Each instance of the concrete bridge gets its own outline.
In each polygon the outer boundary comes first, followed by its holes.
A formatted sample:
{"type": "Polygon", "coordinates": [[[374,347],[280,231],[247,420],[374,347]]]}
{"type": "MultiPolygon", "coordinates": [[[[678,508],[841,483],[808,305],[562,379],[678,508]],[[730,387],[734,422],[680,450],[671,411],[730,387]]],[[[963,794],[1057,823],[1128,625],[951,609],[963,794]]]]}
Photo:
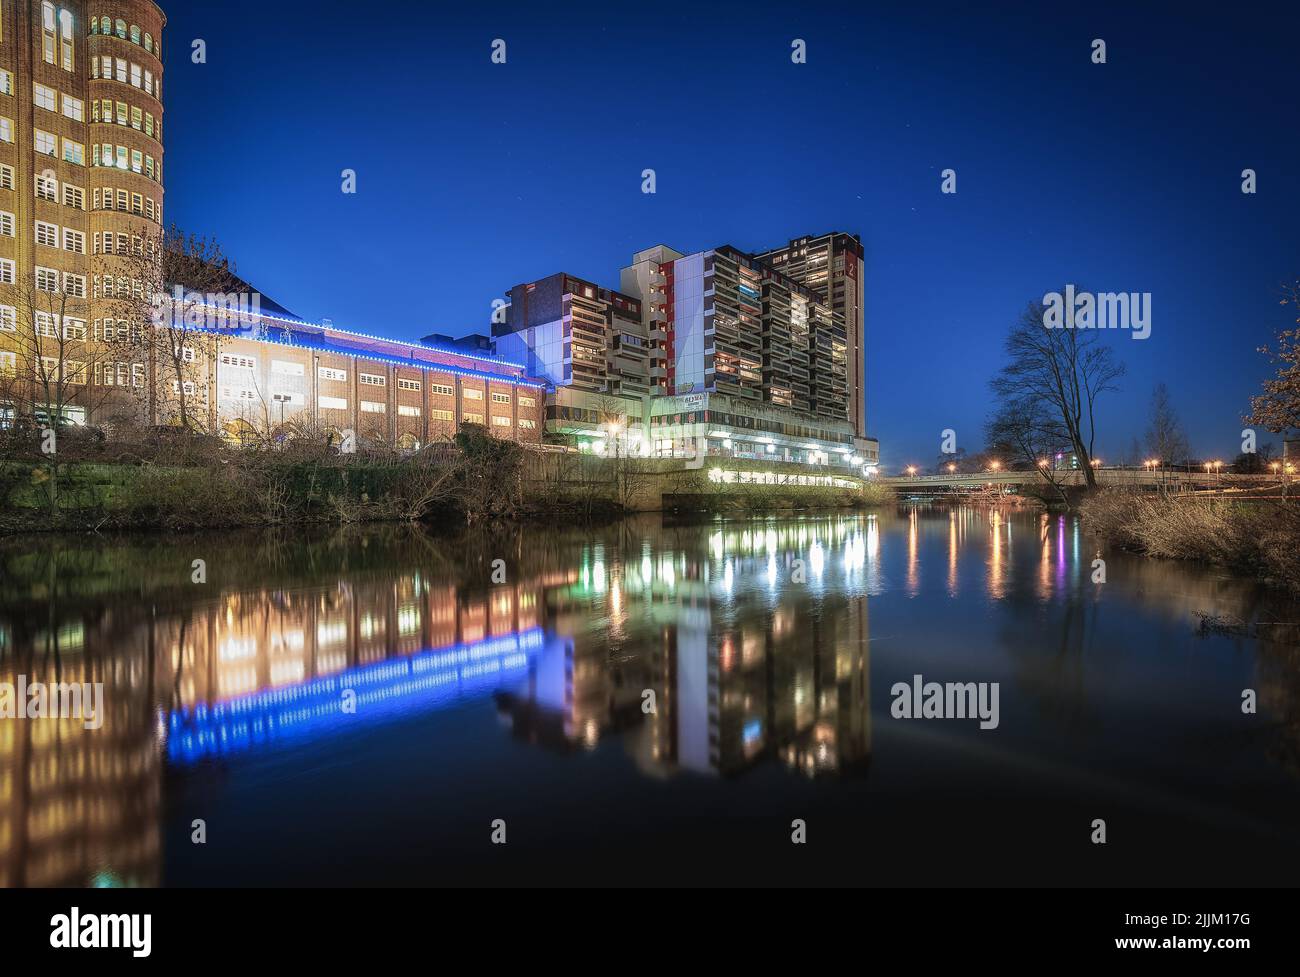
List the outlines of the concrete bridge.
{"type": "MultiPolygon", "coordinates": [[[[1284,482],[1280,474],[1241,475],[1203,470],[1181,470],[1110,467],[1096,468],[1098,486],[1138,488],[1180,493],[1197,492],[1248,492],[1253,495],[1282,493],[1284,482]]],[[[945,494],[955,492],[981,492],[1049,487],[1048,479],[1042,470],[1014,471],[999,470],[974,473],[956,473],[933,475],[907,475],[883,477],[878,480],[904,494],[945,494]]],[[[1051,475],[1059,485],[1077,487],[1086,484],[1082,470],[1052,470],[1051,475]]],[[[1287,487],[1293,495],[1299,490],[1294,473],[1287,480],[1287,487]]]]}

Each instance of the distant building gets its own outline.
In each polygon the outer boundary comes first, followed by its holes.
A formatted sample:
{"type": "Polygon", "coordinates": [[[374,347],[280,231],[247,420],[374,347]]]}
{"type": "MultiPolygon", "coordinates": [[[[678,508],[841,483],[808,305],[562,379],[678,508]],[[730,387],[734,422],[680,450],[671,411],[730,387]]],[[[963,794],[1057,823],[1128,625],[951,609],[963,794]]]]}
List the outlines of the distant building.
{"type": "MultiPolygon", "coordinates": [[[[851,397],[861,395],[860,371],[855,371],[856,394],[849,389],[850,359],[860,354],[860,340],[851,354],[844,316],[832,305],[832,297],[859,319],[854,334],[860,338],[860,286],[846,298],[847,281],[857,281],[854,271],[810,277],[830,298],[754,257],[726,245],[688,255],[661,244],[634,254],[632,264],[622,270],[618,292],[564,273],[511,288],[506,322],[493,327],[496,352],[549,383],[547,431],[586,450],[653,457],[741,457],[858,469],[878,464],[878,443],[857,434],[851,397]]],[[[824,242],[832,266],[851,253],[860,263],[861,249],[855,239],[841,234],[824,242]]],[[[821,259],[804,254],[795,268],[803,275],[821,259]]]]}

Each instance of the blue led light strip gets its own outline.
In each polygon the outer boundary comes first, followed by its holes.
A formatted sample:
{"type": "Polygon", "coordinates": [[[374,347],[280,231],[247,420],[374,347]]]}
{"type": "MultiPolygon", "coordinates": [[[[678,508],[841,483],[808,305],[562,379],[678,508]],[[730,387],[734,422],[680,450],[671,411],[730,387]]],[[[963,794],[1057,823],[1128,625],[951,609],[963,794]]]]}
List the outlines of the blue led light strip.
{"type": "Polygon", "coordinates": [[[530,660],[544,646],[544,632],[539,626],[516,634],[489,638],[482,641],[422,651],[410,656],[373,663],[280,689],[270,689],[218,703],[169,712],[167,727],[167,753],[172,763],[193,764],[205,758],[248,751],[288,737],[320,736],[344,731],[354,723],[370,723],[423,709],[439,708],[463,696],[497,688],[503,680],[525,674],[530,660]],[[344,691],[352,691],[355,710],[344,712],[344,691]]]}
{"type": "MultiPolygon", "coordinates": [[[[524,365],[494,357],[485,357],[453,349],[447,349],[422,343],[415,343],[343,329],[333,325],[326,326],[322,324],[275,315],[258,311],[256,317],[303,327],[335,332],[370,340],[396,344],[419,350],[434,351],[478,361],[498,364],[522,370],[524,365]]],[[[193,303],[190,307],[202,308],[229,314],[232,310],[203,303],[193,303]]],[[[245,316],[242,312],[234,314],[245,316]]]]}

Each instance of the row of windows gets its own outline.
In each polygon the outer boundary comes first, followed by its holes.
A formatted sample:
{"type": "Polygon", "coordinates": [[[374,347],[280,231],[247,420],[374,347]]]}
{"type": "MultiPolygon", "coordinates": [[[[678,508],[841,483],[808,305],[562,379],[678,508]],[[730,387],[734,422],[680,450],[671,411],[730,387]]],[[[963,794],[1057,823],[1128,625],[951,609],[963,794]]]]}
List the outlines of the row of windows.
{"type": "Polygon", "coordinates": [[[74,71],[73,26],[73,17],[71,12],[66,9],[59,10],[56,17],[56,6],[48,0],[42,4],[42,59],[49,64],[58,64],[66,71],[74,71]]]}
{"type": "Polygon", "coordinates": [[[161,163],[156,163],[152,155],[120,145],[106,144],[93,144],[92,149],[92,165],[96,167],[115,167],[121,170],[129,169],[133,172],[145,175],[161,183],[162,179],[161,163]]]}
{"type": "Polygon", "coordinates": [[[156,47],[152,35],[148,32],[142,32],[138,26],[133,24],[128,26],[127,22],[121,18],[113,19],[107,16],[94,17],[90,18],[90,35],[115,36],[131,42],[160,57],[160,41],[156,47]]]}
{"type": "MultiPolygon", "coordinates": [[[[319,408],[327,410],[348,410],[348,400],[339,397],[321,396],[318,400],[319,408]]],[[[360,401],[360,410],[364,413],[385,413],[387,409],[383,403],[360,401]]],[[[482,413],[472,412],[463,412],[462,419],[463,423],[485,424],[485,417],[482,413]]],[[[421,409],[415,406],[398,405],[399,416],[416,417],[421,416],[421,409]]],[[[450,421],[455,417],[450,410],[435,409],[430,412],[431,419],[450,421]]],[[[512,427],[514,423],[509,416],[493,415],[491,419],[492,426],[503,427],[512,427]]],[[[520,428],[533,429],[537,426],[535,421],[528,419],[522,419],[517,423],[520,428]]],[[[255,399],[255,394],[251,391],[245,391],[251,395],[248,399],[255,399]]]]}
{"type": "MultiPolygon", "coordinates": [[[[36,288],[40,291],[51,294],[60,294],[75,298],[86,298],[86,277],[66,272],[62,273],[54,269],[38,266],[35,271],[36,288]]],[[[0,284],[16,285],[16,266],[14,260],[0,258],[0,284]]]]}
{"type": "MultiPolygon", "coordinates": [[[[36,311],[33,317],[33,327],[36,334],[41,337],[58,339],[61,333],[64,340],[85,341],[87,334],[87,322],[83,319],[69,316],[63,317],[48,312],[36,311]]],[[[17,332],[17,310],[12,306],[0,304],[0,331],[17,332]]]]}
{"type": "Polygon", "coordinates": [[[102,189],[96,188],[93,192],[93,210],[114,210],[132,213],[146,218],[157,223],[161,223],[161,206],[156,204],[150,196],[119,189],[107,188],[102,189]]]}
{"type": "Polygon", "coordinates": [[[149,136],[161,141],[161,124],[157,123],[152,113],[122,101],[115,101],[111,99],[95,99],[91,102],[92,122],[128,126],[149,136]]]}
{"type": "MultiPolygon", "coordinates": [[[[77,254],[85,254],[85,236],[84,232],[37,220],[35,224],[35,240],[37,244],[52,248],[59,248],[77,254]]],[[[14,216],[7,212],[0,211],[0,235],[14,237],[14,216]]]]}
{"type": "MultiPolygon", "coordinates": [[[[35,81],[33,87],[33,104],[54,113],[59,113],[72,120],[80,123],[85,121],[84,104],[82,100],[35,81]]],[[[0,91],[6,94],[12,95],[12,75],[7,71],[0,71],[0,91]]]]}
{"type": "MultiPolygon", "coordinates": [[[[142,237],[121,232],[105,231],[93,233],[94,254],[134,256],[143,256],[145,252],[145,241],[142,237]]],[[[154,242],[150,240],[148,250],[152,255],[154,242]]]]}
{"type": "Polygon", "coordinates": [[[93,281],[93,298],[116,298],[142,300],[144,295],[144,286],[142,280],[124,276],[119,277],[95,275],[93,281]]]}
{"type": "Polygon", "coordinates": [[[142,90],[161,101],[161,81],[155,82],[153,72],[133,63],[128,63],[125,59],[104,56],[92,58],[92,79],[103,80],[114,80],[142,90]]]}
{"type": "MultiPolygon", "coordinates": [[[[35,177],[35,197],[54,203],[60,203],[60,184],[51,171],[47,171],[35,177]]],[[[64,205],[79,210],[85,210],[85,190],[79,186],[67,182],[63,186],[62,201],[64,205]]]]}
{"type": "MultiPolygon", "coordinates": [[[[38,129],[34,133],[34,147],[38,154],[55,158],[62,158],[66,162],[78,165],[85,165],[85,149],[84,144],[65,137],[61,139],[62,153],[60,157],[60,138],[54,134],[38,129]]],[[[12,144],[15,139],[15,128],[12,119],[0,116],[0,142],[12,144]]]]}

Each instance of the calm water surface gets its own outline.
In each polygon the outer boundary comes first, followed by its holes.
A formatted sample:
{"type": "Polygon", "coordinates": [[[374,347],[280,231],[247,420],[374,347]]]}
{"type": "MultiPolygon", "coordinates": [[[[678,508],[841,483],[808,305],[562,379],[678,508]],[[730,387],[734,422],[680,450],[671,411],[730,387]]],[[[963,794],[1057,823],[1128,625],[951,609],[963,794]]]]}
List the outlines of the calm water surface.
{"type": "Polygon", "coordinates": [[[437,538],[394,528],[166,538],[62,538],[0,541],[0,681],[103,681],[107,716],[98,731],[74,721],[0,719],[0,885],[273,885],[572,883],[1121,884],[1292,884],[1300,858],[1300,628],[1268,627],[1257,636],[1197,633],[1197,611],[1265,621],[1300,622],[1298,608],[1218,571],[1103,552],[1073,517],[983,509],[901,508],[872,515],[828,514],[677,525],[653,516],[595,530],[543,529],[437,538]],[[893,719],[891,686],[920,674],[926,681],[999,682],[999,722],[893,719]],[[807,845],[790,844],[792,820],[806,822],[807,845]],[[1107,845],[1091,844],[1093,820],[1106,821],[1107,845]],[[1258,714],[1242,714],[1244,689],[1258,693],[1258,714]],[[505,821],[506,845],[490,843],[495,820],[505,821]],[[206,583],[192,583],[193,560],[206,562],[206,583]],[[1106,583],[1093,583],[1096,558],[1106,559],[1106,583]],[[201,819],[207,843],[191,841],[201,819]]]}

